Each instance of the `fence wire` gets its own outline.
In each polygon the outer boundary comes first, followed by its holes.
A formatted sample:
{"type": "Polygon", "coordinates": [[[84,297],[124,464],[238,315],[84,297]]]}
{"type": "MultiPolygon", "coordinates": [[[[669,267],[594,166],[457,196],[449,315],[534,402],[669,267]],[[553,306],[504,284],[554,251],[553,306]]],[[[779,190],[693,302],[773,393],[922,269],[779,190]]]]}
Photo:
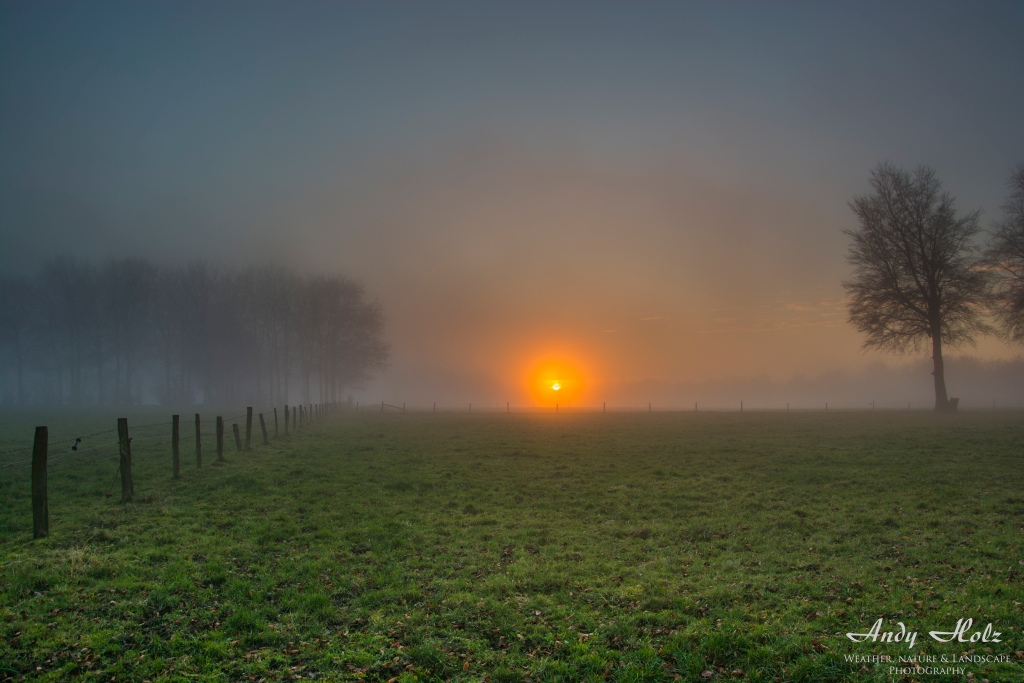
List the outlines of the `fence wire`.
{"type": "MultiPolygon", "coordinates": [[[[66,427],[58,427],[62,434],[56,435],[50,434],[47,440],[47,464],[50,471],[65,471],[84,461],[95,461],[106,456],[118,457],[120,446],[117,437],[117,428],[88,432],[71,432],[70,436],[66,427]]],[[[128,429],[133,455],[151,456],[165,449],[169,453],[172,449],[172,435],[173,421],[161,421],[134,424],[129,420],[128,429]]],[[[24,446],[11,441],[4,442],[0,451],[0,461],[7,456],[22,456],[16,460],[0,463],[0,473],[14,472],[22,468],[29,469],[32,463],[32,453],[34,446],[30,438],[24,446]]],[[[179,417],[179,445],[184,455],[194,448],[197,432],[192,413],[179,417]]],[[[216,430],[216,415],[201,415],[199,437],[204,451],[213,452],[216,430]]],[[[244,430],[244,420],[249,414],[243,413],[233,416],[220,416],[225,424],[225,451],[233,447],[233,428],[228,425],[239,424],[240,431],[244,430]]],[[[260,413],[272,420],[275,407],[253,408],[253,431],[257,442],[262,441],[257,423],[260,413]]]]}

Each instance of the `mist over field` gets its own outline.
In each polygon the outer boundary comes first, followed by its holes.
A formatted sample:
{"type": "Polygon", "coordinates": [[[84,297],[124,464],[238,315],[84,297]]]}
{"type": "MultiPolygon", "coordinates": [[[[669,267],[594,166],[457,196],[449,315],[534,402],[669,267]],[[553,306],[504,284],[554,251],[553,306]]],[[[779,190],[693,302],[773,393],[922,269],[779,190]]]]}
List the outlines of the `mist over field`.
{"type": "MultiPolygon", "coordinates": [[[[927,349],[902,357],[861,350],[865,337],[849,324],[847,235],[858,223],[847,202],[868,190],[868,173],[880,162],[932,166],[961,213],[983,208],[977,245],[987,243],[1007,196],[1006,180],[1024,145],[1017,116],[1022,102],[1013,67],[1022,62],[1021,11],[1016,3],[840,4],[780,8],[754,3],[735,6],[518,3],[514,5],[186,4],[3,4],[0,18],[0,275],[42,287],[39,270],[69,257],[82,268],[133,258],[170,270],[201,262],[229,270],[284,267],[300,278],[339,277],[355,282],[380,313],[388,363],[349,382],[336,371],[329,395],[361,401],[532,406],[716,406],[785,407],[927,406],[927,349]],[[536,383],[560,381],[563,393],[543,395],[536,383]]],[[[0,400],[75,402],[68,376],[118,374],[118,341],[106,339],[87,352],[41,344],[39,334],[97,322],[88,307],[36,326],[32,357],[19,361],[11,310],[21,296],[6,294],[0,353],[0,400]],[[31,391],[16,386],[19,363],[31,391]]],[[[949,392],[967,407],[1021,406],[1020,346],[985,333],[974,347],[946,348],[950,363],[949,392]]],[[[233,328],[267,376],[232,379],[238,400],[255,400],[275,386],[292,402],[321,391],[303,384],[314,360],[294,343],[278,350],[253,316],[234,310],[233,328]]],[[[119,399],[94,378],[93,401],[171,401],[177,372],[177,403],[215,401],[187,381],[198,360],[158,353],[153,338],[131,366],[137,386],[119,399]]]]}

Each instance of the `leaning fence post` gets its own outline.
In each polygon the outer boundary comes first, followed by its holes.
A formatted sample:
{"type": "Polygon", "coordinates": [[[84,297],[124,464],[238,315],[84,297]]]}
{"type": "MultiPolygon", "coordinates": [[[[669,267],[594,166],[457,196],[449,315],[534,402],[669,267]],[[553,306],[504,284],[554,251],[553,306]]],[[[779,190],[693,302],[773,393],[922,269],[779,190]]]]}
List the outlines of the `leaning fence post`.
{"type": "Polygon", "coordinates": [[[266,445],[269,443],[267,430],[264,418],[263,413],[260,413],[259,416],[260,425],[262,433],[263,440],[263,444],[266,445]]]}
{"type": "Polygon", "coordinates": [[[47,459],[48,439],[48,428],[44,426],[36,426],[33,449],[31,486],[33,515],[33,538],[38,539],[48,535],[47,459]]]}
{"type": "Polygon", "coordinates": [[[217,462],[224,462],[223,451],[224,429],[222,416],[216,416],[216,444],[217,462]]]}
{"type": "Polygon", "coordinates": [[[242,443],[240,435],[240,431],[239,427],[237,423],[233,423],[232,427],[233,429],[233,434],[236,446],[236,451],[242,452],[242,443]]]}
{"type": "Polygon", "coordinates": [[[201,423],[200,414],[196,413],[195,416],[195,440],[196,462],[196,468],[202,468],[202,453],[201,434],[200,427],[201,423]]]}
{"type": "Polygon", "coordinates": [[[128,431],[128,423],[127,418],[118,418],[118,429],[120,453],[120,470],[122,486],[122,503],[131,502],[133,494],[132,465],[131,450],[131,442],[128,431]]]}
{"type": "Polygon", "coordinates": [[[173,477],[178,478],[180,474],[179,431],[180,415],[176,414],[172,416],[172,437],[171,441],[172,449],[172,463],[173,477]]]}
{"type": "Polygon", "coordinates": [[[245,447],[245,451],[249,451],[251,446],[252,419],[253,415],[253,409],[251,406],[246,408],[245,447]]]}
{"type": "Polygon", "coordinates": [[[276,406],[273,408],[274,416],[274,437],[277,438],[278,436],[278,414],[276,406]]]}

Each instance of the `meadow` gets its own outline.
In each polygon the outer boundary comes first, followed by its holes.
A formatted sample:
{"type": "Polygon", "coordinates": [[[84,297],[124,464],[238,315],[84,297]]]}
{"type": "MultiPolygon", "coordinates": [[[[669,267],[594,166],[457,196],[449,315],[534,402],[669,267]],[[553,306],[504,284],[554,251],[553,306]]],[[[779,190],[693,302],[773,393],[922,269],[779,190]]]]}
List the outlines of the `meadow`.
{"type": "MultiPolygon", "coordinates": [[[[291,434],[215,465],[210,445],[198,470],[189,441],[183,437],[181,478],[171,478],[169,452],[159,444],[135,455],[135,502],[118,503],[116,448],[55,463],[50,475],[50,537],[33,541],[27,467],[0,468],[0,680],[195,681],[773,681],[1024,681],[1024,417],[1018,412],[956,414],[833,411],[781,413],[341,414],[291,434]],[[901,642],[853,642],[846,633],[866,634],[879,619],[901,642]],[[928,631],[952,632],[965,619],[974,620],[963,641],[939,642],[928,631]]],[[[32,437],[22,424],[3,426],[0,443],[32,437]]],[[[114,421],[90,415],[75,429],[110,429],[114,421]]]]}

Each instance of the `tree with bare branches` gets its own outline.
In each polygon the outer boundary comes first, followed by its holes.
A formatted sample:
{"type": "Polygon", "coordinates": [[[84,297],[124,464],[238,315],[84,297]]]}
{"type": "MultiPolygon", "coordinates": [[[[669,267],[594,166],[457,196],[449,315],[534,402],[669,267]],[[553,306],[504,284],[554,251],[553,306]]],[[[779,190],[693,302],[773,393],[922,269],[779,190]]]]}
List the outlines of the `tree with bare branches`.
{"type": "Polygon", "coordinates": [[[943,348],[973,343],[975,334],[991,331],[982,318],[989,287],[989,274],[983,267],[973,240],[978,233],[980,210],[958,216],[953,197],[943,190],[934,170],[923,166],[910,173],[886,163],[876,168],[870,176],[871,194],[854,198],[849,204],[860,224],[859,229],[843,231],[852,239],[846,259],[854,268],[853,279],[842,283],[850,297],[849,322],[867,336],[863,347],[902,353],[920,349],[922,344],[931,342],[936,412],[956,411],[957,399],[948,399],[944,375],[943,348]]]}
{"type": "Polygon", "coordinates": [[[998,225],[993,241],[987,253],[989,264],[997,275],[994,298],[996,316],[1007,336],[1015,342],[1024,343],[1024,164],[1019,164],[1014,170],[1008,182],[1011,194],[1009,200],[1003,206],[1004,218],[998,225]]]}

